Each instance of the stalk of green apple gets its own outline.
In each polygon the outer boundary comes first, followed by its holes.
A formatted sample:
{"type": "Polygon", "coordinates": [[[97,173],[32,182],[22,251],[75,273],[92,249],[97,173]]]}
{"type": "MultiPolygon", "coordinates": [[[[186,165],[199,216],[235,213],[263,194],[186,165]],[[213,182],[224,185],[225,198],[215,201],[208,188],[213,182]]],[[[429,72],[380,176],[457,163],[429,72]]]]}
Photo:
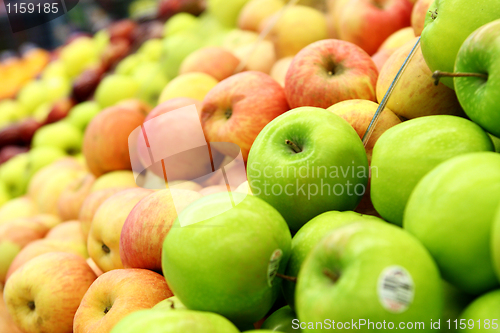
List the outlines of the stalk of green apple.
{"type": "Polygon", "coordinates": [[[452,78],[459,77],[475,77],[482,78],[486,80],[488,79],[488,74],[478,73],[457,73],[445,72],[437,70],[433,72],[432,77],[436,81],[433,83],[437,86],[439,82],[442,77],[454,77],[452,78]]]}

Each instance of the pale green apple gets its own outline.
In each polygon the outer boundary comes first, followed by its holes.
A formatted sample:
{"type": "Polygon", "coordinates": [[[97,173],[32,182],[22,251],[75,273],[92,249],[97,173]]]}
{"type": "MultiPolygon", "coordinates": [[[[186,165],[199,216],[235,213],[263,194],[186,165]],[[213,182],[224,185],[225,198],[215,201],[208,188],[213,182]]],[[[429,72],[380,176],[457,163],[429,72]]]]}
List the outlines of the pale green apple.
{"type": "Polygon", "coordinates": [[[160,63],[150,61],[141,63],[133,72],[133,76],[134,80],[140,84],[137,96],[142,100],[155,107],[158,102],[158,98],[165,87],[168,83],[168,78],[163,74],[160,63]]]}
{"type": "Polygon", "coordinates": [[[433,332],[428,323],[441,319],[443,303],[441,280],[438,269],[428,252],[415,237],[398,227],[387,223],[367,221],[351,224],[338,228],[321,240],[319,244],[308,255],[299,273],[296,294],[296,311],[304,332],[330,332],[332,327],[338,328],[339,321],[353,330],[369,331],[368,320],[381,329],[386,324],[384,332],[397,328],[410,322],[414,325],[419,325],[419,331],[433,332]],[[310,323],[324,322],[323,329],[311,329],[310,323]],[[423,323],[424,327],[416,323],[423,323]]]}
{"type": "Polygon", "coordinates": [[[276,272],[283,273],[290,254],[291,235],[286,222],[274,208],[261,199],[236,192],[229,194],[225,192],[202,197],[183,210],[168,233],[163,244],[162,267],[166,279],[172,291],[188,309],[214,312],[219,313],[238,325],[250,324],[259,320],[269,311],[280,293],[281,279],[276,278],[276,272]]]}
{"type": "Polygon", "coordinates": [[[158,105],[171,99],[181,97],[190,98],[202,101],[208,93],[211,90],[219,83],[215,78],[208,74],[200,72],[193,72],[189,73],[181,74],[165,85],[159,95],[158,105]]]}
{"type": "Polygon", "coordinates": [[[115,74],[126,75],[131,75],[134,71],[142,62],[146,61],[147,57],[145,54],[134,53],[134,54],[129,55],[119,62],[115,70],[115,74]]]}
{"type": "Polygon", "coordinates": [[[26,178],[25,171],[27,168],[29,161],[29,157],[28,153],[23,153],[13,157],[6,162],[0,165],[0,182],[3,182],[6,187],[8,192],[12,198],[15,198],[25,194],[27,187],[28,179],[26,178]]]}
{"type": "Polygon", "coordinates": [[[423,176],[443,161],[465,153],[494,150],[493,145],[487,134],[476,124],[466,119],[448,115],[436,115],[412,119],[392,127],[382,134],[376,143],[373,150],[371,168],[371,199],[376,210],[385,220],[401,226],[403,221],[403,213],[409,197],[414,188],[423,176]]]}
{"type": "Polygon", "coordinates": [[[472,33],[463,43],[457,55],[454,69],[456,73],[473,73],[486,74],[488,78],[480,77],[458,77],[454,78],[454,85],[457,97],[462,107],[469,118],[488,132],[496,136],[500,136],[500,112],[497,111],[500,104],[500,94],[498,94],[500,87],[499,78],[500,80],[500,15],[499,19],[489,23],[481,27],[472,33]]]}
{"type": "Polygon", "coordinates": [[[43,123],[47,118],[53,107],[54,102],[43,102],[45,103],[39,105],[32,113],[32,118],[39,122],[43,123]]]}
{"type": "Polygon", "coordinates": [[[298,329],[294,328],[293,321],[297,321],[297,316],[290,306],[286,305],[272,313],[263,323],[261,327],[261,331],[255,331],[258,332],[268,331],[271,332],[285,332],[290,333],[297,332],[301,332],[300,328],[298,329]]]}
{"type": "MultiPolygon", "coordinates": [[[[439,70],[449,72],[453,72],[456,58],[459,49],[466,38],[474,31],[478,28],[487,23],[500,18],[500,7],[497,1],[491,0],[480,1],[474,0],[435,0],[430,6],[426,16],[424,28],[421,34],[421,47],[424,58],[431,71],[439,70]]],[[[444,78],[440,80],[450,88],[454,89],[453,78],[444,78]]]]}
{"type": "Polygon", "coordinates": [[[65,71],[71,78],[75,77],[84,71],[89,66],[96,63],[99,59],[99,48],[95,40],[89,37],[79,37],[66,46],[64,46],[60,54],[60,59],[64,65],[65,71]]]}
{"type": "Polygon", "coordinates": [[[166,37],[172,36],[172,35],[191,30],[196,26],[198,22],[198,18],[193,15],[189,13],[182,12],[176,14],[166,21],[164,28],[163,36],[166,37]]]}
{"type": "Polygon", "coordinates": [[[410,197],[405,211],[403,228],[420,240],[434,258],[441,271],[443,278],[461,290],[473,294],[481,294],[499,285],[494,269],[490,247],[499,241],[498,237],[492,238],[492,228],[494,216],[500,204],[500,155],[493,152],[478,152],[455,157],[444,162],[425,175],[418,183],[410,197]]]}
{"type": "Polygon", "coordinates": [[[156,304],[152,309],[160,309],[163,311],[178,310],[182,310],[187,309],[185,305],[175,296],[172,296],[156,304]]]}
{"type": "Polygon", "coordinates": [[[278,210],[286,220],[291,230],[296,231],[309,220],[322,213],[333,210],[353,210],[359,203],[366,190],[369,172],[366,152],[359,136],[350,124],[338,115],[320,108],[310,107],[301,107],[284,113],[267,124],[254,141],[248,157],[247,172],[249,183],[253,195],[266,201],[278,210]]]}
{"type": "MultiPolygon", "coordinates": [[[[477,298],[470,304],[467,307],[462,313],[457,322],[450,322],[449,324],[452,329],[463,332],[496,332],[499,330],[500,312],[500,289],[497,289],[484,294],[477,298]]],[[[447,322],[445,328],[449,327],[447,322]]]]}
{"type": "Polygon", "coordinates": [[[87,126],[94,117],[96,115],[101,111],[101,109],[98,103],[94,101],[86,101],[75,106],[69,111],[68,116],[63,120],[69,123],[83,132],[87,126]]]}
{"type": "Polygon", "coordinates": [[[81,150],[83,138],[83,134],[78,128],[67,122],[60,121],[52,124],[45,125],[36,131],[33,137],[32,143],[32,147],[55,147],[62,150],[69,155],[73,155],[79,153],[81,150]]]}
{"type": "Polygon", "coordinates": [[[11,199],[11,196],[7,188],[7,187],[3,181],[0,181],[0,207],[2,206],[11,199]]]}
{"type": "Polygon", "coordinates": [[[33,147],[28,153],[29,162],[27,166],[25,174],[29,180],[39,170],[57,160],[67,156],[64,150],[58,147],[50,146],[41,146],[39,147],[33,147]]]}
{"type": "Polygon", "coordinates": [[[138,54],[143,54],[147,60],[155,62],[161,61],[160,60],[162,52],[162,47],[163,43],[162,39],[150,39],[143,43],[142,45],[137,51],[138,54]]]}
{"type": "Polygon", "coordinates": [[[230,1],[222,0],[207,0],[207,12],[218,20],[220,23],[229,28],[233,28],[236,27],[237,22],[239,14],[241,10],[249,0],[234,0],[230,1]]]}
{"type": "Polygon", "coordinates": [[[172,79],[178,75],[182,61],[191,53],[204,46],[204,41],[197,34],[188,32],[182,32],[164,39],[161,60],[163,71],[169,79],[172,79]]]}
{"type": "Polygon", "coordinates": [[[491,253],[493,260],[493,265],[498,279],[500,280],[500,204],[497,211],[497,212],[493,221],[492,233],[491,238],[491,253]]]}
{"type": "Polygon", "coordinates": [[[471,302],[475,297],[472,295],[465,293],[452,285],[445,280],[442,280],[443,294],[443,313],[441,321],[441,328],[447,329],[446,321],[450,320],[453,321],[459,318],[461,314],[464,310],[471,302]]]}
{"type": "Polygon", "coordinates": [[[236,333],[240,332],[232,323],[222,316],[215,313],[189,310],[177,311],[168,311],[148,309],[149,310],[139,310],[128,315],[118,322],[111,331],[110,333],[181,333],[236,333]]]}
{"type": "Polygon", "coordinates": [[[44,69],[41,74],[41,79],[44,80],[51,78],[56,77],[68,78],[64,64],[61,60],[55,60],[51,62],[44,68],[44,69]]]}
{"type": "MultiPolygon", "coordinates": [[[[312,219],[299,229],[292,239],[292,251],[286,268],[285,275],[293,277],[297,277],[303,262],[309,253],[319,242],[325,236],[332,231],[340,227],[354,222],[373,221],[386,222],[376,217],[369,215],[364,215],[351,211],[339,212],[341,211],[330,211],[319,215],[312,219]]],[[[283,293],[288,304],[294,309],[295,307],[295,282],[285,280],[282,284],[283,293]]]]}
{"type": "Polygon", "coordinates": [[[93,39],[95,46],[96,52],[98,55],[102,54],[105,49],[107,48],[110,43],[110,36],[109,32],[105,29],[102,29],[95,33],[94,37],[93,35],[93,39]]]}
{"type": "Polygon", "coordinates": [[[53,77],[46,79],[42,80],[42,81],[46,88],[47,96],[47,100],[51,102],[57,101],[59,99],[63,97],[67,97],[70,93],[72,88],[70,80],[63,77],[53,77]]]}
{"type": "Polygon", "coordinates": [[[136,97],[139,90],[140,85],[134,78],[127,76],[116,74],[112,74],[103,79],[98,86],[95,93],[95,99],[100,106],[103,109],[114,105],[120,101],[136,97]]]}
{"type": "Polygon", "coordinates": [[[7,124],[20,120],[24,118],[28,115],[24,107],[16,100],[6,99],[1,101],[0,102],[0,127],[7,124]]]}
{"type": "Polygon", "coordinates": [[[33,113],[37,107],[43,104],[48,101],[48,95],[47,88],[41,79],[40,80],[32,81],[25,85],[19,92],[17,96],[17,99],[24,108],[29,115],[33,113]]]}

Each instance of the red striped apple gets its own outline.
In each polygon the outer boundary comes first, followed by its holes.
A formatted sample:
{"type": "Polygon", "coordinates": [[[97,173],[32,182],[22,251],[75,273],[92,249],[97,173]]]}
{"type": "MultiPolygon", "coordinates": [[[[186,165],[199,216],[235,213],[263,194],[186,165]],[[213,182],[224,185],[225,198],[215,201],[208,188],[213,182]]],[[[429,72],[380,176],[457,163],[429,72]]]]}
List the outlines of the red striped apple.
{"type": "Polygon", "coordinates": [[[68,333],[72,332],[73,319],[83,297],[96,278],[95,274],[83,258],[75,254],[59,252],[52,252],[40,256],[28,262],[11,276],[5,286],[4,297],[7,307],[13,319],[24,332],[37,332],[68,333]]]}
{"type": "Polygon", "coordinates": [[[209,92],[203,101],[201,115],[202,127],[208,142],[230,142],[236,144],[240,147],[244,161],[246,161],[250,148],[258,134],[269,122],[289,109],[283,89],[274,79],[264,73],[253,71],[248,71],[237,74],[221,82],[209,92]]]}
{"type": "Polygon", "coordinates": [[[231,52],[221,47],[205,47],[192,53],[184,59],[179,70],[179,74],[183,74],[193,72],[202,72],[207,74],[220,81],[234,74],[234,73],[240,62],[240,60],[231,52]]]}
{"type": "Polygon", "coordinates": [[[114,326],[123,318],[129,314],[138,310],[151,308],[161,301],[173,295],[168,286],[164,277],[157,273],[144,269],[117,269],[105,273],[98,277],[90,287],[84,296],[78,309],[74,317],[73,328],[73,333],[109,333],[114,326]]]}
{"type": "Polygon", "coordinates": [[[344,100],[357,99],[376,100],[375,89],[378,73],[376,66],[368,54],[357,46],[349,42],[333,39],[329,39],[316,42],[306,47],[295,56],[288,70],[285,81],[285,91],[289,105],[293,108],[304,106],[312,106],[327,108],[334,104],[344,100]]]}

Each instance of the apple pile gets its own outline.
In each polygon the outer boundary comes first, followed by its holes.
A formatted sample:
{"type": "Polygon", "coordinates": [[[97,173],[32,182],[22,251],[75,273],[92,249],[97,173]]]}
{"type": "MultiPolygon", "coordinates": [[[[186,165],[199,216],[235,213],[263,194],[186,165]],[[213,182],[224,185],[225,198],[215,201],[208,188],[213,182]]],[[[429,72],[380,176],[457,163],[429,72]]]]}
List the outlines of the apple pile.
{"type": "Polygon", "coordinates": [[[171,14],[178,7],[199,15],[196,1],[164,1],[163,17],[168,18],[158,35],[158,25],[150,25],[152,39],[132,21],[119,22],[92,37],[77,37],[13,100],[0,104],[10,111],[27,104],[31,116],[50,101],[52,109],[44,126],[35,120],[22,132],[26,139],[1,131],[0,141],[29,142],[29,151],[11,148],[0,153],[0,332],[54,333],[203,332],[315,332],[336,329],[498,330],[500,320],[500,8],[492,0],[207,0],[206,11],[198,16],[186,12],[171,14]],[[421,41],[364,143],[363,138],[386,93],[416,42],[421,41]]]}

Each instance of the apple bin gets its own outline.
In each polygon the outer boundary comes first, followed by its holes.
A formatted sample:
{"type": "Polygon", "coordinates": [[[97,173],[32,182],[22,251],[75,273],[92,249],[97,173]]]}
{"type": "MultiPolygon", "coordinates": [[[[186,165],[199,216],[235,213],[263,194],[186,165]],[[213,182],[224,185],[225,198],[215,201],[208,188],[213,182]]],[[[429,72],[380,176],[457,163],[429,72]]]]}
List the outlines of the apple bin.
{"type": "Polygon", "coordinates": [[[53,333],[165,333],[310,332],[336,330],[394,330],[500,332],[500,5],[492,0],[138,0],[115,7],[111,2],[50,4],[19,3],[5,0],[0,16],[10,27],[0,26],[0,48],[10,44],[10,50],[0,50],[0,332],[53,333]],[[23,12],[39,11],[40,24],[62,29],[54,48],[20,43],[30,37],[23,12]],[[85,8],[91,26],[82,26],[77,14],[85,8]],[[75,32],[65,34],[60,22],[68,22],[75,32]]]}

